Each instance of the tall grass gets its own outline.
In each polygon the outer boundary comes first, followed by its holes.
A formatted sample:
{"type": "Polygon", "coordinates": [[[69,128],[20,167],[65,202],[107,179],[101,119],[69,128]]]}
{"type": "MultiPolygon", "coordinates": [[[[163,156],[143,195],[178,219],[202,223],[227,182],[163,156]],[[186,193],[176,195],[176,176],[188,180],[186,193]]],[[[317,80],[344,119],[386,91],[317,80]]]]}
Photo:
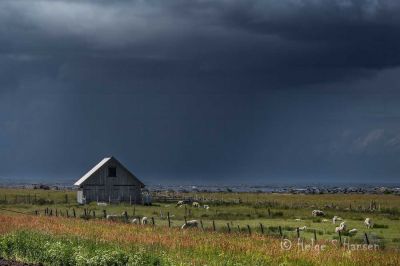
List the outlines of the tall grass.
{"type": "MultiPolygon", "coordinates": [[[[41,262],[47,265],[93,265],[92,262],[106,261],[102,254],[108,254],[123,263],[130,260],[132,256],[139,256],[141,265],[163,264],[178,265],[400,265],[400,255],[398,251],[390,249],[374,251],[358,251],[354,252],[338,248],[329,247],[324,251],[316,252],[300,251],[295,248],[288,251],[282,249],[280,239],[257,234],[247,235],[206,232],[199,230],[181,230],[172,228],[131,225],[104,221],[43,217],[21,216],[0,216],[0,235],[6,235],[2,245],[6,258],[36,262],[41,262]],[[66,261],[66,257],[74,257],[73,261],[66,261]],[[46,251],[36,251],[41,248],[46,251]]],[[[119,265],[113,262],[104,265],[119,265]]]]}
{"type": "Polygon", "coordinates": [[[76,238],[56,237],[46,234],[28,231],[18,231],[16,232],[0,236],[0,257],[12,260],[17,260],[29,263],[42,263],[46,265],[91,265],[95,266],[100,265],[173,265],[173,263],[166,257],[155,255],[143,249],[133,250],[129,252],[122,250],[114,245],[103,243],[97,243],[93,241],[76,238]]]}

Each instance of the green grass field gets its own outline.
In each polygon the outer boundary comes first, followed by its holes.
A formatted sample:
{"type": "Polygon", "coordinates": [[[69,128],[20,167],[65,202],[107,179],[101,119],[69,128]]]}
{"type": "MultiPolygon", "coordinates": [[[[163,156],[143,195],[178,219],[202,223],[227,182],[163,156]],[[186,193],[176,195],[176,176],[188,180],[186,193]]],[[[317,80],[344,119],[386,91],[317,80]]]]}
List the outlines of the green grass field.
{"type": "Polygon", "coordinates": [[[335,227],[331,220],[334,215],[342,217],[346,222],[349,229],[356,228],[359,232],[351,239],[362,243],[365,239],[364,232],[374,241],[385,247],[400,248],[400,208],[400,197],[393,195],[366,195],[358,194],[316,195],[296,195],[256,193],[187,193],[180,196],[197,198],[210,206],[209,210],[190,206],[176,207],[175,202],[156,202],[151,206],[123,204],[114,204],[106,206],[98,206],[94,202],[85,206],[77,205],[74,191],[29,190],[23,189],[0,189],[0,212],[10,214],[14,211],[33,214],[37,210],[41,216],[46,208],[51,209],[53,215],[66,216],[66,210],[72,217],[72,210],[76,210],[76,215],[80,216],[84,213],[84,209],[90,210],[91,218],[94,212],[97,219],[102,219],[104,209],[107,214],[121,215],[126,210],[129,217],[153,217],[157,226],[168,226],[167,214],[169,213],[172,227],[180,227],[184,222],[185,216],[188,221],[192,219],[201,220],[205,229],[213,230],[213,220],[217,231],[228,231],[228,224],[232,233],[237,232],[248,233],[248,225],[251,232],[261,232],[261,223],[265,234],[275,235],[279,234],[278,227],[280,226],[284,235],[290,237],[297,237],[296,227],[308,226],[306,230],[300,232],[301,236],[307,239],[314,238],[314,229],[317,239],[334,239],[339,236],[334,232],[335,227]],[[320,209],[327,213],[325,217],[311,217],[312,209],[320,209]],[[363,223],[366,217],[372,218],[375,228],[367,229],[363,223]]]}

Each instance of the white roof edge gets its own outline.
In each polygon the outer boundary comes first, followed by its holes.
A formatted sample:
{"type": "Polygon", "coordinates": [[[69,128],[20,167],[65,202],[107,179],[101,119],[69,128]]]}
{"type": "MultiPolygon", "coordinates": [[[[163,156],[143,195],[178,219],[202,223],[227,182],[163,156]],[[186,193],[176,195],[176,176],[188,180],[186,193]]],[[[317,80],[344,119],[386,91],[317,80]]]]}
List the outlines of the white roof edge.
{"type": "Polygon", "coordinates": [[[79,186],[94,173],[101,167],[111,159],[111,157],[106,157],[108,158],[105,158],[101,161],[89,171],[76,182],[74,184],[75,186],[79,186]]]}

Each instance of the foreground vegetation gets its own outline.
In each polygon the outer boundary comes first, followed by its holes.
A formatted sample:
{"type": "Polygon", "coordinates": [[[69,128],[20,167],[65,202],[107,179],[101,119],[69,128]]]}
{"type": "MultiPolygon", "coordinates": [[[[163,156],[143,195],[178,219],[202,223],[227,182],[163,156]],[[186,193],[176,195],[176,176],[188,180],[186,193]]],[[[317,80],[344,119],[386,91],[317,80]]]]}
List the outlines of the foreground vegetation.
{"type": "Polygon", "coordinates": [[[189,230],[185,231],[163,227],[158,227],[124,224],[114,222],[50,217],[18,216],[7,216],[1,215],[0,220],[2,226],[0,230],[1,238],[0,246],[2,256],[27,262],[41,262],[46,264],[67,265],[124,265],[128,263],[134,265],[282,265],[400,265],[400,254],[394,250],[385,250],[367,251],[363,250],[353,251],[336,247],[327,243],[327,249],[323,251],[303,251],[296,248],[289,250],[281,249],[281,239],[255,234],[249,236],[241,234],[227,235],[223,233],[205,232],[198,230],[189,230]]]}
{"type": "Polygon", "coordinates": [[[210,193],[184,194],[198,199],[202,205],[209,204],[210,210],[189,206],[177,208],[173,202],[157,202],[151,206],[123,204],[99,206],[95,203],[84,206],[80,206],[75,203],[75,193],[67,191],[20,190],[0,189],[0,257],[34,263],[42,263],[49,265],[318,265],[400,265],[400,230],[399,215],[400,197],[393,195],[284,195],[256,193],[210,193]],[[376,244],[378,248],[373,250],[355,250],[345,245],[338,245],[339,236],[334,231],[335,227],[330,220],[335,214],[344,218],[350,228],[356,228],[360,231],[355,235],[342,234],[342,242],[361,245],[365,243],[365,232],[371,245],[376,244]],[[108,214],[120,214],[126,210],[129,217],[153,217],[156,225],[135,225],[127,223],[122,217],[117,223],[103,219],[103,210],[108,214]],[[201,220],[204,229],[179,230],[185,218],[201,220]],[[326,217],[311,217],[312,209],[322,209],[326,213],[326,217]],[[370,217],[376,225],[368,230],[363,224],[364,217],[370,217]],[[296,227],[307,226],[306,230],[300,232],[300,244],[298,244],[296,227]],[[305,245],[310,244],[316,237],[317,241],[312,250],[304,249],[305,245]],[[283,238],[291,241],[292,245],[288,251],[283,238]],[[52,216],[43,214],[45,209],[52,209],[52,216]],[[323,245],[327,248],[322,251],[317,249],[323,245]],[[170,215],[170,229],[166,215],[170,215]],[[72,215],[73,209],[76,213],[76,219],[72,215]],[[329,219],[328,223],[322,220],[329,219]]]}

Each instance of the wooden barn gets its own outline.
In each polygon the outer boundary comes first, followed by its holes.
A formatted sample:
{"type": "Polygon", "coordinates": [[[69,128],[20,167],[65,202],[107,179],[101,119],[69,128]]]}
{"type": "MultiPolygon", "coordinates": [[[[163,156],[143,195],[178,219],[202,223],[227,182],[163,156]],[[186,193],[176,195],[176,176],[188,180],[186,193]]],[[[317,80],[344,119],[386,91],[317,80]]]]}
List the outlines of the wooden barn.
{"type": "Polygon", "coordinates": [[[80,204],[88,203],[93,201],[102,202],[121,202],[142,203],[142,188],[144,188],[144,184],[115,158],[113,156],[102,160],[73,185],[78,186],[77,199],[80,204]]]}

